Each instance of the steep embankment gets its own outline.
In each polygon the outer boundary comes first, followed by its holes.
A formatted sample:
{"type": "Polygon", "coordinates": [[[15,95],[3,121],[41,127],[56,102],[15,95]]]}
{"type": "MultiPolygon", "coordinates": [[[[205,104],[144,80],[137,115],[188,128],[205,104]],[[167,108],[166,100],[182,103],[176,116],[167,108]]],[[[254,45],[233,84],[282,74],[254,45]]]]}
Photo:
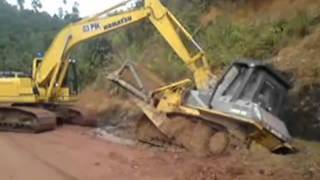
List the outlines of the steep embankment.
{"type": "Polygon", "coordinates": [[[320,66],[319,62],[320,52],[320,28],[317,28],[313,33],[301,40],[281,50],[279,54],[273,59],[274,64],[281,69],[292,74],[295,84],[294,88],[291,95],[291,104],[294,108],[290,110],[290,114],[288,118],[288,123],[293,133],[298,136],[309,139],[320,140],[320,117],[319,119],[320,111],[320,66]]]}
{"type": "MultiPolygon", "coordinates": [[[[211,64],[222,65],[226,65],[237,58],[246,57],[271,60],[279,68],[291,75],[295,81],[295,85],[290,98],[292,105],[288,114],[287,121],[291,132],[294,136],[303,138],[319,140],[320,136],[319,113],[319,94],[320,68],[318,64],[320,31],[319,28],[320,20],[320,0],[283,0],[279,1],[275,0],[266,1],[252,0],[245,1],[218,1],[199,14],[195,8],[193,12],[187,13],[185,12],[190,2],[180,5],[184,7],[181,11],[177,11],[174,7],[175,3],[169,2],[174,5],[169,7],[181,20],[190,30],[193,24],[201,24],[202,26],[195,35],[196,39],[200,41],[206,51],[211,64]],[[186,21],[185,18],[195,18],[195,22],[186,21]]],[[[187,75],[185,67],[163,40],[156,31],[150,24],[142,24],[116,33],[110,37],[114,51],[119,52],[123,59],[131,59],[143,64],[167,81],[180,80],[187,75]]],[[[114,102],[115,109],[104,102],[100,106],[98,101],[93,106],[103,113],[106,112],[103,119],[108,119],[106,114],[113,114],[107,112],[126,112],[132,105],[124,105],[124,109],[118,110],[122,102],[108,95],[113,100],[108,100],[108,104],[114,102]]],[[[116,62],[120,62],[117,57],[115,57],[116,62]]]]}
{"type": "Polygon", "coordinates": [[[319,12],[320,4],[320,0],[270,0],[266,1],[256,0],[247,0],[245,1],[225,1],[209,8],[208,12],[201,16],[200,20],[202,24],[206,25],[211,22],[215,20],[217,16],[225,15],[232,17],[234,22],[251,23],[258,23],[262,21],[276,21],[280,19],[283,19],[292,17],[298,13],[305,12],[312,14],[316,14],[319,12]]]}
{"type": "Polygon", "coordinates": [[[208,12],[201,16],[200,20],[203,25],[209,29],[207,34],[214,34],[208,37],[216,37],[212,30],[218,31],[213,28],[213,25],[225,28],[220,35],[226,34],[233,43],[229,43],[223,38],[218,38],[214,39],[218,44],[211,49],[209,48],[209,53],[213,52],[218,58],[231,54],[243,56],[255,57],[259,59],[269,58],[275,66],[289,74],[294,83],[294,87],[290,97],[291,104],[287,119],[289,128],[293,135],[303,138],[320,140],[320,128],[319,109],[320,91],[319,87],[320,77],[320,67],[319,63],[320,51],[320,30],[319,26],[320,18],[320,0],[272,0],[268,1],[250,0],[245,1],[227,1],[211,7],[208,12]],[[228,17],[231,28],[226,28],[221,25],[221,17],[228,17]],[[227,51],[216,51],[220,48],[225,50],[220,44],[230,46],[227,51]]]}

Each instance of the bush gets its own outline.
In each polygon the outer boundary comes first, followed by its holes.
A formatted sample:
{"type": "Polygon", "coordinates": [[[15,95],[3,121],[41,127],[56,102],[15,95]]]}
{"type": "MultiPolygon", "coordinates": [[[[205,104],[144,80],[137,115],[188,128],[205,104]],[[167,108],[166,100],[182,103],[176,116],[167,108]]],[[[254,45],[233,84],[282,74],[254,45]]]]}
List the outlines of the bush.
{"type": "Polygon", "coordinates": [[[217,65],[225,65],[229,64],[234,60],[238,58],[247,57],[258,59],[267,59],[272,57],[277,54],[278,51],[297,38],[303,37],[309,34],[313,18],[302,12],[290,19],[286,20],[281,20],[277,22],[270,22],[259,24],[238,24],[233,22],[227,17],[222,16],[217,18],[215,22],[202,31],[200,38],[205,46],[206,47],[210,63],[217,65]]]}

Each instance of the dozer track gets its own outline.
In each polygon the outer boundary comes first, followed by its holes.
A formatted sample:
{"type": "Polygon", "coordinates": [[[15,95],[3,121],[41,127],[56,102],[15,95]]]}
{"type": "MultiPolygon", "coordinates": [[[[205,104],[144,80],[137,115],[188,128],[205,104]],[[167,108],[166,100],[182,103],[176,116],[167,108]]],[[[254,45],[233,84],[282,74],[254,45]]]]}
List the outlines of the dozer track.
{"type": "Polygon", "coordinates": [[[139,120],[136,131],[137,137],[139,141],[149,144],[153,146],[167,148],[165,147],[171,146],[180,148],[184,148],[190,152],[198,156],[220,155],[228,151],[231,146],[230,144],[231,140],[229,134],[224,131],[220,131],[204,124],[200,121],[196,122],[197,123],[193,122],[189,119],[182,117],[184,116],[171,118],[165,130],[168,133],[172,135],[170,138],[162,133],[148,118],[144,116],[144,118],[139,120]]]}
{"type": "Polygon", "coordinates": [[[52,130],[55,129],[56,125],[56,117],[55,113],[42,109],[31,107],[26,107],[8,106],[4,105],[6,106],[0,106],[0,131],[20,132],[35,133],[52,130]]]}
{"type": "Polygon", "coordinates": [[[196,118],[187,116],[180,114],[176,114],[168,116],[164,114],[157,112],[157,110],[142,101],[132,97],[135,103],[143,110],[145,114],[140,119],[138,123],[136,132],[138,140],[142,142],[157,146],[164,147],[169,145],[178,147],[182,147],[186,149],[194,154],[199,156],[216,155],[222,154],[226,152],[231,146],[236,144],[232,143],[239,140],[234,140],[232,136],[221,126],[214,126],[211,122],[210,124],[196,118]]]}

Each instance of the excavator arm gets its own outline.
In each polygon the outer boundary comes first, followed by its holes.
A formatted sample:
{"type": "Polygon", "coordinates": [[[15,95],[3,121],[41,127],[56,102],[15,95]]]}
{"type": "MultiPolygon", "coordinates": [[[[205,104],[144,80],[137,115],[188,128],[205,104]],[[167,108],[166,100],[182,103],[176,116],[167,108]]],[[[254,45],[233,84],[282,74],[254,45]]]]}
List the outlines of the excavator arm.
{"type": "MultiPolygon", "coordinates": [[[[203,51],[201,48],[187,31],[167,8],[163,6],[159,0],[145,0],[142,8],[135,10],[114,15],[110,15],[110,13],[119,6],[116,6],[94,16],[69,25],[59,32],[44,57],[41,63],[35,70],[35,84],[39,89],[43,89],[45,101],[49,101],[56,98],[58,92],[61,87],[66,75],[69,64],[69,54],[72,49],[81,43],[102,35],[112,31],[143,20],[148,20],[152,23],[167,42],[193,73],[195,82],[198,89],[207,89],[211,78],[211,74],[203,51]],[[196,48],[197,52],[193,55],[183,39],[187,39],[196,48]]],[[[120,5],[123,5],[131,1],[126,1],[120,5]]]]}

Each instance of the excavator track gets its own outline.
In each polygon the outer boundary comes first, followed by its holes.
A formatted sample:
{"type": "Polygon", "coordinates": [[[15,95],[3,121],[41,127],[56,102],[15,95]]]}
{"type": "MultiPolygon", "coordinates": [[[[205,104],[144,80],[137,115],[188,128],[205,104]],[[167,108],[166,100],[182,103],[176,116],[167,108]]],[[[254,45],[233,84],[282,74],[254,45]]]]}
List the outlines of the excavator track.
{"type": "Polygon", "coordinates": [[[49,111],[42,109],[31,107],[6,106],[0,106],[0,131],[17,132],[33,133],[37,133],[51,130],[55,129],[56,125],[56,115],[53,113],[49,111]]]}
{"type": "Polygon", "coordinates": [[[52,110],[58,113],[57,114],[59,120],[63,122],[60,123],[65,123],[77,125],[81,126],[85,126],[94,127],[98,125],[97,119],[94,114],[95,113],[91,113],[88,109],[77,106],[61,106],[52,110]]]}

